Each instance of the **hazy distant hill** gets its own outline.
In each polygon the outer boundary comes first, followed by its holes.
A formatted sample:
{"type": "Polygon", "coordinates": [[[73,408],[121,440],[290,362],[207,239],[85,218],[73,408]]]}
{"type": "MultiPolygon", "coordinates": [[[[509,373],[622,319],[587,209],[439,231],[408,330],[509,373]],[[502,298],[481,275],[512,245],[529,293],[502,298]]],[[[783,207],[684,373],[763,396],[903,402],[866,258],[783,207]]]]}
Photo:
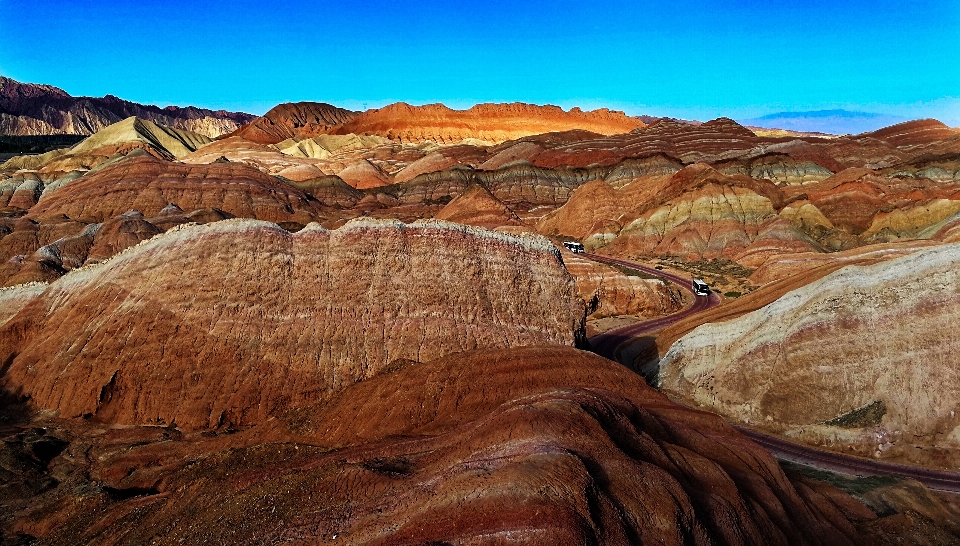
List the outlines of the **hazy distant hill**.
{"type": "Polygon", "coordinates": [[[906,118],[884,114],[850,111],[838,109],[836,110],[827,110],[796,112],[781,112],[767,115],[759,118],[738,120],[743,125],[766,128],[776,128],[802,132],[816,132],[832,134],[856,134],[872,131],[908,120],[906,118]]]}
{"type": "Polygon", "coordinates": [[[250,114],[220,110],[216,111],[189,106],[184,108],[173,106],[162,108],[152,105],[142,105],[110,95],[101,98],[87,97],[73,97],[61,89],[49,85],[25,84],[0,75],[0,135],[28,136],[33,135],[90,135],[114,123],[130,117],[145,119],[173,128],[187,130],[213,138],[233,131],[257,117],[250,114]]]}

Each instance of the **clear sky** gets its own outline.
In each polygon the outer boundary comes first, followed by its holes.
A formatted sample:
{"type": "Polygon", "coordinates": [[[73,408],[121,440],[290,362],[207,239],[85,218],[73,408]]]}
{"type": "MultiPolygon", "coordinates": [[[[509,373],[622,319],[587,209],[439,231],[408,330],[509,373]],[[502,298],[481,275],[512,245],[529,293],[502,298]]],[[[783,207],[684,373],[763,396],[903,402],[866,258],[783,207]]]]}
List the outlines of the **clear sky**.
{"type": "Polygon", "coordinates": [[[100,1],[0,0],[0,74],[25,82],[53,84],[74,95],[102,96],[109,93],[141,103],[193,105],[261,113],[280,102],[314,99],[350,108],[375,107],[401,100],[415,104],[442,102],[457,108],[480,102],[525,102],[589,108],[606,106],[627,112],[704,119],[725,115],[742,119],[782,111],[843,108],[911,117],[934,117],[960,127],[960,1],[852,0],[525,2],[518,0],[311,2],[100,1]]]}

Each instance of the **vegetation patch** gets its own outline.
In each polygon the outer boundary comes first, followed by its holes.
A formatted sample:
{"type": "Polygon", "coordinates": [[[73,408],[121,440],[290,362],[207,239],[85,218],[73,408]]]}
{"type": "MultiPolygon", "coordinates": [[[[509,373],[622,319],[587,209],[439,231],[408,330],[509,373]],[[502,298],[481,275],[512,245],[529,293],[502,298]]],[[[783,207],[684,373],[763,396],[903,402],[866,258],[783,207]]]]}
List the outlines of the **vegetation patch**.
{"type": "Polygon", "coordinates": [[[875,426],[879,425],[886,412],[886,407],[883,401],[878,400],[833,419],[822,423],[824,425],[841,427],[842,428],[861,428],[875,426]]]}
{"type": "Polygon", "coordinates": [[[858,477],[829,471],[788,461],[780,460],[780,465],[785,471],[794,473],[826,483],[852,495],[858,497],[879,488],[894,485],[901,482],[903,478],[892,476],[880,476],[858,477]]]}
{"type": "Polygon", "coordinates": [[[650,274],[634,269],[614,264],[605,264],[616,269],[622,273],[628,276],[637,277],[645,279],[659,279],[659,277],[654,275],[650,274]]]}

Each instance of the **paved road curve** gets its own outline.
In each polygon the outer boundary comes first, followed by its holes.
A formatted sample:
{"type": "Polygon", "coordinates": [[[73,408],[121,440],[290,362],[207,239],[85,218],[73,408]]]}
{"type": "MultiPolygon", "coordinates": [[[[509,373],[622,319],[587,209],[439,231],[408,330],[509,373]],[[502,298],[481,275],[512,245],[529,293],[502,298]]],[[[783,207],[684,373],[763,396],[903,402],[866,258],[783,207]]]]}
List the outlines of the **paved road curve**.
{"type": "MultiPolygon", "coordinates": [[[[678,312],[673,314],[615,329],[589,339],[594,352],[612,360],[618,361],[617,348],[626,342],[643,335],[663,328],[689,316],[718,305],[721,299],[712,292],[709,297],[702,296],[696,297],[693,304],[678,312]]],[[[586,253],[585,257],[595,261],[629,268],[659,277],[679,287],[692,295],[692,289],[691,280],[666,272],[635,263],[627,261],[594,254],[586,253]]]]}
{"type": "MultiPolygon", "coordinates": [[[[739,431],[771,452],[775,457],[827,470],[858,476],[878,476],[889,475],[910,478],[922,483],[931,489],[960,493],[960,473],[889,463],[826,451],[799,444],[737,425],[732,425],[739,431]]],[[[707,297],[696,297],[693,304],[676,313],[616,329],[589,339],[596,354],[618,361],[617,349],[626,342],[665,327],[694,314],[718,305],[721,301],[715,293],[707,297]]],[[[633,262],[587,253],[584,257],[603,263],[617,265],[657,276],[692,294],[691,280],[633,262]]]]}

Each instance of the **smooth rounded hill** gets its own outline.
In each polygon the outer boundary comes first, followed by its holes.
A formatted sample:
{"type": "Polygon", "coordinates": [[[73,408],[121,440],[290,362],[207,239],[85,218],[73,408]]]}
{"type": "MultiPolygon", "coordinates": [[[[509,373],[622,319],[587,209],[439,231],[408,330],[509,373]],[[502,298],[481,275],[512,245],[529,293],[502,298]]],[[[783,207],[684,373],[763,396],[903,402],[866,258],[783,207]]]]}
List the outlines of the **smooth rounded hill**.
{"type": "Polygon", "coordinates": [[[171,202],[188,211],[205,208],[217,208],[234,216],[280,222],[308,223],[313,219],[316,211],[313,204],[302,191],[254,168],[240,163],[217,163],[197,165],[168,162],[148,156],[141,155],[129,158],[87,175],[44,196],[39,203],[30,210],[30,215],[36,217],[62,215],[85,222],[101,222],[132,210],[137,210],[148,216],[156,215],[171,202]]]}
{"type": "Polygon", "coordinates": [[[404,142],[419,142],[430,140],[440,143],[449,143],[472,139],[490,142],[501,142],[535,134],[576,129],[582,129],[606,135],[624,133],[645,125],[637,118],[630,117],[620,112],[603,109],[585,112],[576,107],[567,112],[556,106],[540,106],[521,103],[501,104],[479,104],[467,110],[453,110],[441,104],[414,106],[404,103],[396,103],[383,108],[364,112],[335,130],[335,134],[373,134],[404,142]]]}
{"type": "Polygon", "coordinates": [[[956,371],[956,355],[960,340],[956,325],[960,307],[956,288],[960,282],[956,264],[960,257],[960,244],[947,244],[869,266],[844,268],[789,293],[763,308],[726,322],[702,325],[675,343],[660,362],[660,386],[673,396],[738,421],[831,449],[852,450],[862,455],[954,469],[960,460],[960,422],[955,401],[960,398],[960,383],[956,371]]]}
{"type": "Polygon", "coordinates": [[[424,361],[462,350],[542,344],[574,345],[583,341],[584,307],[554,245],[539,235],[517,237],[435,220],[408,225],[393,221],[356,220],[331,233],[315,224],[293,235],[273,224],[248,220],[229,220],[203,226],[176,228],[129,249],[103,264],[72,271],[53,284],[0,331],[0,362],[10,363],[0,386],[27,395],[37,408],[55,409],[65,416],[93,415],[108,422],[139,424],[175,422],[183,428],[255,423],[406,362],[424,361]]]}
{"type": "Polygon", "coordinates": [[[861,134],[856,138],[873,138],[886,141],[895,146],[907,146],[928,144],[960,136],[958,132],[939,121],[934,119],[925,119],[906,122],[887,127],[873,132],[861,134]]]}
{"type": "MultiPolygon", "coordinates": [[[[115,123],[91,136],[75,146],[69,151],[67,155],[77,155],[85,153],[96,153],[97,150],[111,147],[116,148],[133,143],[137,143],[150,148],[170,158],[181,158],[212,142],[210,138],[188,131],[174,129],[156,124],[148,120],[131,117],[122,121],[115,123]]],[[[100,155],[113,155],[108,152],[100,155]]]]}
{"type": "Polygon", "coordinates": [[[263,116],[252,121],[228,136],[239,136],[251,141],[262,144],[273,144],[293,138],[306,138],[327,133],[334,127],[349,121],[355,117],[357,113],[325,103],[305,102],[279,104],[263,116]]]}

